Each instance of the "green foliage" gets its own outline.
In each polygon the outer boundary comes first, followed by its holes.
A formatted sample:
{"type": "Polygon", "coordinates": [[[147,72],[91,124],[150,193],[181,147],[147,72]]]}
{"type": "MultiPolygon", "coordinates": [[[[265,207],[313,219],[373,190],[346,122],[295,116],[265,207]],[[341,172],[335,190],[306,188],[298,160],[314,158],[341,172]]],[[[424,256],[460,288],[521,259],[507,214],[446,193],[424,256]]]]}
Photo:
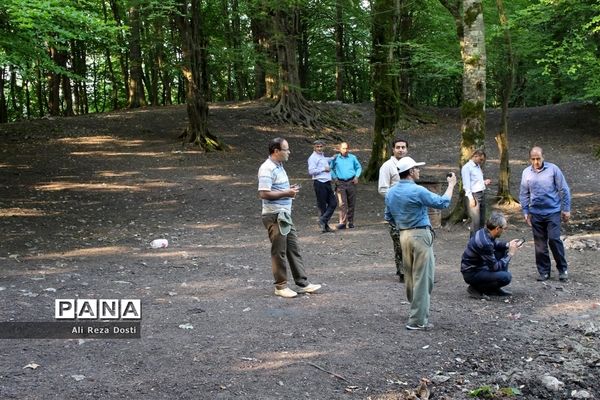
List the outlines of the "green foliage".
{"type": "MultiPolygon", "coordinates": [[[[109,2],[104,0],[5,0],[0,3],[0,68],[4,69],[6,99],[16,98],[18,104],[8,104],[10,118],[17,118],[24,113],[26,88],[34,109],[43,108],[47,95],[47,76],[51,73],[59,73],[85,85],[92,97],[89,106],[90,111],[105,111],[125,104],[129,44],[128,9],[133,5],[139,6],[141,23],[141,47],[146,89],[171,98],[161,98],[161,104],[182,100],[184,91],[181,69],[181,39],[174,20],[180,2],[176,0],[114,0],[121,18],[116,22],[109,2]],[[49,47],[71,53],[74,43],[83,43],[88,67],[79,75],[68,60],[66,68],[57,66],[49,56],[49,47]],[[16,85],[10,86],[6,80],[12,73],[16,74],[16,85]]],[[[345,100],[360,102],[370,100],[373,89],[371,62],[373,14],[368,1],[352,0],[203,0],[202,4],[203,28],[208,37],[208,65],[211,101],[248,98],[253,96],[255,64],[261,60],[269,71],[276,74],[276,60],[255,51],[251,27],[254,19],[261,16],[269,23],[268,9],[294,6],[300,9],[302,29],[297,41],[305,46],[302,93],[311,100],[327,101],[336,99],[336,65],[335,41],[336,5],[342,4],[345,39],[345,100]],[[234,10],[237,6],[240,27],[234,29],[234,10]]],[[[515,88],[512,94],[512,106],[530,106],[577,100],[600,102],[600,3],[596,0],[505,0],[515,59],[515,88]]],[[[462,99],[462,65],[455,21],[439,0],[422,0],[418,2],[406,2],[412,21],[408,34],[389,45],[388,50],[410,56],[386,67],[391,74],[409,77],[408,97],[413,105],[459,106],[462,99]]],[[[487,105],[498,106],[507,67],[503,33],[498,20],[495,0],[484,0],[483,7],[486,29],[487,73],[487,105]]],[[[474,18],[481,9],[465,11],[466,19],[474,18]]]]}
{"type": "Polygon", "coordinates": [[[488,399],[497,399],[509,397],[513,397],[523,394],[518,388],[508,387],[501,388],[495,387],[488,385],[484,385],[469,392],[469,397],[488,399]]]}
{"type": "Polygon", "coordinates": [[[600,30],[600,4],[593,0],[539,0],[515,13],[513,25],[516,51],[518,58],[518,72],[522,82],[516,95],[523,97],[523,103],[528,105],[552,103],[577,100],[590,100],[596,102],[600,100],[600,84],[598,76],[600,69],[600,30]]]}

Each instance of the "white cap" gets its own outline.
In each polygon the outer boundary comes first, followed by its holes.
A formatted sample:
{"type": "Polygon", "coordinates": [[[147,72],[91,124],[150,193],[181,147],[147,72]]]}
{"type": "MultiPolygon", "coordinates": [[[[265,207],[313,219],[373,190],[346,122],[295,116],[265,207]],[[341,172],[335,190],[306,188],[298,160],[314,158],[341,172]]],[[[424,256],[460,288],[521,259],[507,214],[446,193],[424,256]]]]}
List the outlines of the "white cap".
{"type": "Polygon", "coordinates": [[[425,165],[425,162],[415,162],[412,158],[407,156],[400,159],[397,164],[397,168],[399,173],[401,173],[410,169],[416,166],[420,166],[425,165]]]}

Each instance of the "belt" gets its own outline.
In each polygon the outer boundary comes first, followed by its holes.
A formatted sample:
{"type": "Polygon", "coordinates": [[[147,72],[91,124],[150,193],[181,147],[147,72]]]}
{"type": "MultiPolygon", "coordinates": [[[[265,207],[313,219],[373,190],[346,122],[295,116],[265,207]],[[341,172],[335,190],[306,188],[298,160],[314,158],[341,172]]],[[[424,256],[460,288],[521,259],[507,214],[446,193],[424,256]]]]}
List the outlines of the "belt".
{"type": "Polygon", "coordinates": [[[354,179],[356,177],[354,176],[348,179],[343,179],[339,178],[337,179],[344,182],[348,182],[354,179]]]}
{"type": "Polygon", "coordinates": [[[426,226],[421,226],[405,228],[398,229],[401,231],[409,230],[424,229],[430,229],[432,228],[428,225],[424,225],[426,226]]]}

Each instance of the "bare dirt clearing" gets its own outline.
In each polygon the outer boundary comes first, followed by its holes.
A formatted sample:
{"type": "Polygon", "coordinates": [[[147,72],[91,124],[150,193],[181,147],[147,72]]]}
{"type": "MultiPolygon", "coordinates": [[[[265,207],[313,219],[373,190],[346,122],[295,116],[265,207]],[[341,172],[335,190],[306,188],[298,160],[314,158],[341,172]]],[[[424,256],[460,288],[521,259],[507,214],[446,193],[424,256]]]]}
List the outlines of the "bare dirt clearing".
{"type": "MultiPolygon", "coordinates": [[[[176,138],[185,125],[185,107],[170,107],[51,120],[32,121],[0,126],[0,233],[0,315],[2,321],[51,321],[56,298],[140,298],[144,308],[141,340],[0,340],[0,399],[98,398],[165,399],[228,398],[269,399],[325,398],[400,399],[427,377],[432,399],[463,399],[476,388],[519,388],[522,398],[600,398],[600,280],[599,263],[600,199],[598,193],[599,162],[592,155],[600,143],[598,110],[577,104],[512,110],[510,138],[513,191],[515,195],[530,145],[543,145],[547,160],[560,165],[573,191],[573,223],[566,227],[571,282],[536,282],[531,241],[512,262],[511,300],[478,301],[468,298],[459,270],[459,260],[468,236],[466,224],[439,229],[435,245],[437,264],[431,319],[436,329],[424,333],[404,330],[408,306],[403,286],[395,280],[391,241],[382,219],[383,203],[373,183],[360,183],[355,230],[322,235],[318,230],[314,194],[305,170],[312,142],[303,129],[274,124],[267,117],[264,103],[212,104],[209,125],[233,147],[231,152],[206,154],[182,149],[176,138]],[[261,223],[256,177],[257,168],[267,155],[267,142],[276,135],[288,138],[293,153],[286,169],[292,181],[305,183],[293,210],[310,279],[325,286],[319,293],[286,300],[273,295],[267,235],[261,223]],[[171,245],[165,249],[149,249],[154,238],[167,238],[171,245]],[[555,392],[541,381],[546,374],[561,381],[555,392]]],[[[459,141],[459,118],[456,110],[437,110],[438,124],[419,127],[409,135],[411,157],[428,162],[425,171],[436,177],[455,167],[459,141]]],[[[338,113],[348,112],[355,129],[335,133],[348,140],[365,167],[371,148],[372,105],[340,106],[338,113]]],[[[485,174],[496,181],[498,161],[493,137],[498,128],[499,111],[488,111],[488,163],[485,174]]],[[[531,235],[517,210],[510,210],[509,238],[531,235]]]]}

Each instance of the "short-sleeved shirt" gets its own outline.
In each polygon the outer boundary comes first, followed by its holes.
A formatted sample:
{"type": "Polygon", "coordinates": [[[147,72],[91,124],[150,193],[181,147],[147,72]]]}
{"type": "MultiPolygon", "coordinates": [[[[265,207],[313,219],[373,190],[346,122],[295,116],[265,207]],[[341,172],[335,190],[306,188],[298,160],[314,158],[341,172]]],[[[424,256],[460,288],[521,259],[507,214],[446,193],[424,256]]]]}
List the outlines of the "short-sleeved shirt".
{"type": "MultiPolygon", "coordinates": [[[[288,177],[282,163],[277,163],[269,158],[260,166],[258,173],[258,191],[284,191],[290,188],[288,177]]],[[[286,211],[291,214],[292,202],[292,197],[285,197],[274,200],[262,199],[262,215],[269,214],[278,213],[281,211],[286,211]]]]}

